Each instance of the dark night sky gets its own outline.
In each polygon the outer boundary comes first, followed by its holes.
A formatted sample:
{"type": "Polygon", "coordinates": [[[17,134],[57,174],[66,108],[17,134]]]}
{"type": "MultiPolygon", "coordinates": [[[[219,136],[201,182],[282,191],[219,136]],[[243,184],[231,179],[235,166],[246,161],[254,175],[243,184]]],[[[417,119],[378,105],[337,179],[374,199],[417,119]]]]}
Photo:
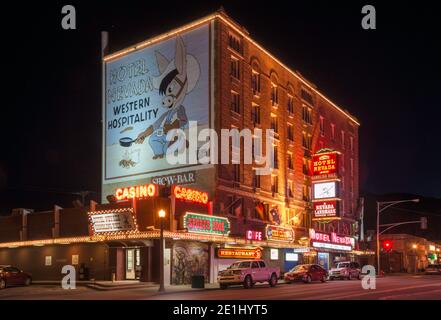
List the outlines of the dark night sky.
{"type": "Polygon", "coordinates": [[[0,210],[5,211],[12,207],[50,207],[53,203],[73,200],[75,196],[60,193],[66,191],[92,190],[98,193],[91,198],[98,198],[101,162],[100,45],[100,30],[109,30],[111,50],[116,50],[158,34],[217,10],[222,4],[231,17],[247,28],[253,38],[288,65],[298,70],[334,101],[348,110],[360,120],[360,171],[362,191],[375,193],[404,192],[441,198],[441,144],[440,37],[437,13],[431,2],[410,6],[397,1],[353,1],[312,2],[292,1],[289,7],[271,0],[266,3],[241,1],[165,2],[153,6],[154,1],[128,1],[100,1],[62,2],[43,2],[25,7],[19,2],[8,9],[1,23],[4,56],[2,60],[2,83],[1,134],[3,145],[0,155],[0,210]],[[377,11],[377,31],[367,31],[360,27],[361,7],[366,4],[375,4],[377,11]],[[77,10],[77,30],[64,31],[61,27],[61,7],[66,4],[74,4],[77,10]]]}

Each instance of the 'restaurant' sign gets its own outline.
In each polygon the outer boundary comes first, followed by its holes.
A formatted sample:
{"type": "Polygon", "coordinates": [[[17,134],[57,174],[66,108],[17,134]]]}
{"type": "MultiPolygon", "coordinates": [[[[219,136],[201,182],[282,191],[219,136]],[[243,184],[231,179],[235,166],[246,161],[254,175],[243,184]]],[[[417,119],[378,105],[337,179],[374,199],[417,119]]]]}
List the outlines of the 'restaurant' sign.
{"type": "Polygon", "coordinates": [[[294,232],[292,228],[288,227],[284,227],[276,225],[267,225],[266,228],[266,238],[269,240],[290,242],[294,240],[294,232]]]}
{"type": "Polygon", "coordinates": [[[334,153],[318,154],[313,155],[312,162],[312,174],[313,176],[322,175],[327,175],[337,173],[337,154],[335,151],[334,153]]]}
{"type": "Polygon", "coordinates": [[[338,201],[334,200],[330,200],[332,201],[324,201],[314,202],[313,205],[313,215],[312,220],[329,220],[338,219],[339,217],[339,212],[338,201]]]}
{"type": "Polygon", "coordinates": [[[188,232],[193,233],[211,234],[218,235],[228,235],[230,230],[230,223],[228,219],[224,217],[200,214],[188,212],[184,216],[184,228],[186,228],[188,232]]]}
{"type": "Polygon", "coordinates": [[[133,214],[132,209],[117,209],[115,210],[111,210],[97,211],[89,212],[89,220],[91,228],[94,234],[101,233],[118,232],[122,232],[137,231],[137,226],[135,218],[133,214]]]}
{"type": "Polygon", "coordinates": [[[241,259],[260,259],[262,256],[262,252],[260,248],[255,248],[251,249],[247,248],[218,248],[217,253],[217,257],[220,258],[241,259]]]}
{"type": "Polygon", "coordinates": [[[328,233],[318,232],[313,229],[309,229],[309,234],[312,248],[313,247],[319,248],[332,249],[346,251],[351,251],[355,246],[355,240],[353,237],[345,236],[340,236],[333,232],[329,234],[328,233]]]}

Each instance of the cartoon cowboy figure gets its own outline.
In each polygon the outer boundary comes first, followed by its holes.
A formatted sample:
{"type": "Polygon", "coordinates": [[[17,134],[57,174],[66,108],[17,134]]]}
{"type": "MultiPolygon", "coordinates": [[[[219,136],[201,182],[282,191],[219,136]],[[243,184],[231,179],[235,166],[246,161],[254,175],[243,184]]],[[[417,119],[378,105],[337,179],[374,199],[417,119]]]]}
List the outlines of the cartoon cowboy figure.
{"type": "Polygon", "coordinates": [[[167,110],[151,125],[144,131],[139,134],[135,142],[139,144],[144,142],[145,138],[149,137],[149,144],[153,151],[153,159],[160,159],[164,157],[170,144],[175,141],[166,141],[167,133],[173,129],[185,129],[188,125],[188,120],[185,108],[182,104],[186,95],[193,90],[200,76],[200,68],[196,59],[191,55],[187,55],[185,47],[181,37],[177,36],[176,45],[175,59],[170,61],[159,52],[155,52],[158,67],[160,75],[153,79],[153,86],[159,90],[159,95],[164,96],[162,99],[162,107],[167,110]]]}

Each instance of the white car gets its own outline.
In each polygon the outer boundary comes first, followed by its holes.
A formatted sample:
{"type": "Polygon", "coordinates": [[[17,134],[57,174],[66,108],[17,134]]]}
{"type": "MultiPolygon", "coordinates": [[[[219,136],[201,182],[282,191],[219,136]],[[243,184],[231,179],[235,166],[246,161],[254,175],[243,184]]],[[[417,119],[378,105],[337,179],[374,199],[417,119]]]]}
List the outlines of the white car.
{"type": "Polygon", "coordinates": [[[330,280],[339,279],[349,279],[347,280],[356,279],[361,279],[361,272],[360,265],[356,262],[344,261],[346,262],[341,262],[337,263],[336,267],[329,270],[329,278],[330,280]]]}
{"type": "Polygon", "coordinates": [[[230,285],[234,285],[243,284],[244,288],[248,289],[258,282],[268,282],[271,287],[273,287],[277,284],[280,273],[280,269],[276,267],[268,267],[264,260],[242,260],[234,263],[225,270],[218,272],[218,281],[220,285],[220,288],[225,289],[230,285]]]}
{"type": "Polygon", "coordinates": [[[441,265],[439,264],[430,264],[425,270],[425,274],[430,275],[441,275],[441,265]]]}

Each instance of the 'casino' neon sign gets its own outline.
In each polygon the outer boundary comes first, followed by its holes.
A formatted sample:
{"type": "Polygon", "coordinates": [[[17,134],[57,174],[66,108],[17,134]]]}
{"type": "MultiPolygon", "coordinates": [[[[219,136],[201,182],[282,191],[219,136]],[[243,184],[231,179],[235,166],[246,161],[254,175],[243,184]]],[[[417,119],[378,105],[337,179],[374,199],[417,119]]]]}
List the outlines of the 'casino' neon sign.
{"type": "Polygon", "coordinates": [[[135,186],[120,188],[116,189],[115,194],[116,199],[119,200],[125,200],[143,198],[154,197],[158,195],[158,189],[157,185],[151,184],[147,184],[145,185],[135,186]]]}
{"type": "Polygon", "coordinates": [[[185,187],[179,186],[174,186],[173,191],[173,193],[176,198],[177,199],[191,202],[203,204],[207,204],[208,202],[208,193],[206,192],[201,191],[185,187]]]}

